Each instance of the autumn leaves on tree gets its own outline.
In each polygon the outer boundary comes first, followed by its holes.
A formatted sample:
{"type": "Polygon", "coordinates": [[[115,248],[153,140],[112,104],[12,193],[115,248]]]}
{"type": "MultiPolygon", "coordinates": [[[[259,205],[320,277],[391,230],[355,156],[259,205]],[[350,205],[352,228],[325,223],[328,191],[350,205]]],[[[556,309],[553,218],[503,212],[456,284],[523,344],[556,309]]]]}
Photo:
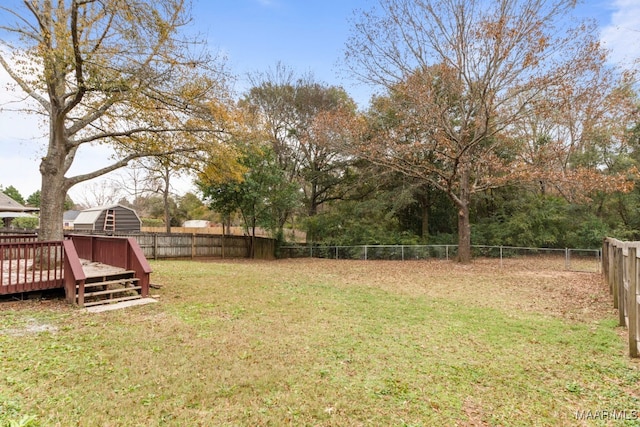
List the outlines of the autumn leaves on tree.
{"type": "MultiPolygon", "coordinates": [[[[605,66],[605,55],[595,37],[595,28],[590,23],[581,23],[573,29],[568,25],[572,2],[538,0],[528,1],[434,0],[417,2],[408,0],[381,0],[379,14],[364,14],[348,44],[347,60],[353,71],[365,81],[382,85],[387,93],[375,100],[366,122],[366,130],[359,129],[353,144],[345,148],[352,154],[418,179],[446,193],[458,209],[458,255],[461,262],[469,262],[471,255],[469,207],[474,194],[518,181],[539,182],[546,191],[557,191],[566,197],[587,197],[593,189],[611,191],[628,189],[633,169],[610,175],[597,160],[588,164],[578,159],[584,153],[597,151],[597,134],[610,139],[623,134],[626,125],[633,121],[635,99],[605,66]]],[[[624,138],[618,138],[615,144],[624,145],[624,138]]]]}
{"type": "Polygon", "coordinates": [[[185,0],[164,0],[160,2],[135,2],[120,0],[54,2],[50,0],[23,1],[19,7],[0,6],[3,18],[1,27],[3,48],[0,52],[0,63],[18,86],[37,104],[38,111],[47,118],[49,139],[39,168],[42,176],[40,229],[39,238],[45,240],[62,240],[62,214],[66,192],[74,185],[120,168],[134,158],[194,150],[188,143],[194,141],[189,136],[195,133],[215,131],[216,120],[203,118],[211,116],[210,103],[222,88],[223,76],[207,54],[194,54],[193,41],[185,38],[179,31],[189,22],[185,0]],[[111,164],[92,172],[70,177],[66,176],[80,149],[91,144],[108,144],[116,149],[111,164]]]}

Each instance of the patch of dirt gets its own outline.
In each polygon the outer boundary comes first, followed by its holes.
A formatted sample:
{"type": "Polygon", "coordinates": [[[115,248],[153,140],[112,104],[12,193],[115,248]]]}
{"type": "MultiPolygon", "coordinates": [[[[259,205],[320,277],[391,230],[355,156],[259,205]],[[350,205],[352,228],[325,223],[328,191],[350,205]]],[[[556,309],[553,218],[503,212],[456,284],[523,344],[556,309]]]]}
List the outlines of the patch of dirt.
{"type": "Polygon", "coordinates": [[[22,336],[42,333],[46,332],[53,333],[57,332],[58,328],[55,326],[39,322],[38,320],[32,318],[27,320],[26,324],[22,327],[18,328],[14,328],[0,329],[0,334],[5,335],[17,337],[18,336],[22,336]]]}
{"type": "Polygon", "coordinates": [[[468,420],[465,420],[464,424],[458,424],[468,427],[485,427],[491,425],[483,420],[484,410],[481,402],[476,402],[473,397],[468,396],[465,400],[462,405],[462,410],[468,418],[468,420]]]}

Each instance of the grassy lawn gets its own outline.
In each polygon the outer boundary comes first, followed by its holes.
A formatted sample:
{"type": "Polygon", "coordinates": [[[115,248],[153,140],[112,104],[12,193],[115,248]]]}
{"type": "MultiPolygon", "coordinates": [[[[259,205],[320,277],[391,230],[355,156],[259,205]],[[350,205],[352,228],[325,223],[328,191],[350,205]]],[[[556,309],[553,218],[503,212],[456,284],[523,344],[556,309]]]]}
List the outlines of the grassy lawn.
{"type": "Polygon", "coordinates": [[[640,407],[640,363],[627,358],[626,331],[617,327],[610,297],[599,274],[550,271],[529,262],[507,261],[502,269],[493,262],[477,261],[469,267],[445,261],[394,262],[310,260],[287,260],[271,262],[227,261],[165,261],[152,263],[159,303],[93,315],[55,300],[0,302],[0,425],[69,426],[478,426],[639,425],[640,407]],[[597,411],[619,411],[627,420],[614,420],[597,411]],[[578,412],[591,419],[575,419],[578,412]]]}

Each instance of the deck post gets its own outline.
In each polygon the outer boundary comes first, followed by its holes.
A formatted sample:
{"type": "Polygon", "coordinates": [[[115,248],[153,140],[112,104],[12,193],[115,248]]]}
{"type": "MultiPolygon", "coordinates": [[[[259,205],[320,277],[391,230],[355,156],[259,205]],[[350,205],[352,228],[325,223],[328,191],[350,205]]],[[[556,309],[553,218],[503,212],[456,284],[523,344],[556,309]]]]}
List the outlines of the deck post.
{"type": "Polygon", "coordinates": [[[63,240],[64,256],[64,280],[65,294],[67,302],[74,304],[77,303],[82,306],[84,303],[84,285],[86,277],[77,252],[73,240],[63,240]],[[80,299],[76,301],[77,294],[80,299]]]}
{"type": "Polygon", "coordinates": [[[78,280],[77,291],[77,302],[78,306],[83,307],[84,307],[84,303],[85,295],[84,297],[85,291],[85,280],[80,280],[79,282],[78,280]]]}

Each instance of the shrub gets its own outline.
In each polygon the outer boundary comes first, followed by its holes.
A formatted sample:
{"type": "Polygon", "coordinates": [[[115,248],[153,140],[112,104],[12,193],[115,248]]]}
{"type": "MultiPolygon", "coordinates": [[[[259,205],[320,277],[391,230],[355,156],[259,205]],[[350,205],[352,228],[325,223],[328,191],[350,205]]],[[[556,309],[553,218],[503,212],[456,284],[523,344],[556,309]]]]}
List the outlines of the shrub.
{"type": "Polygon", "coordinates": [[[21,217],[13,219],[11,223],[11,228],[32,229],[37,229],[39,226],[39,218],[35,217],[21,217]]]}

